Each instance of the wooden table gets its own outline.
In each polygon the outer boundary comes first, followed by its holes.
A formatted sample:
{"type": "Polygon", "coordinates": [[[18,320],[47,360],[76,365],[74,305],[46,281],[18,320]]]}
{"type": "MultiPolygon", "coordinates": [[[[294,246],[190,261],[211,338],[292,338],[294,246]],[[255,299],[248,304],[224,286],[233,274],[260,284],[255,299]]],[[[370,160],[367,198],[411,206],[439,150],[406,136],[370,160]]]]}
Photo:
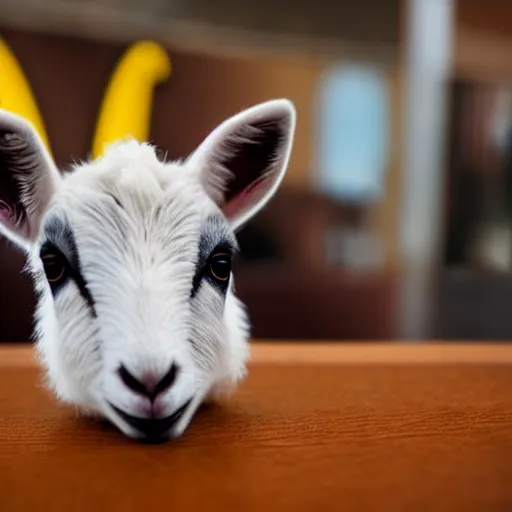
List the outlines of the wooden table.
{"type": "Polygon", "coordinates": [[[286,345],[255,343],[249,377],[232,399],[201,411],[183,439],[160,446],[140,445],[123,437],[114,429],[78,418],[73,410],[57,404],[41,387],[38,371],[28,348],[0,348],[0,511],[8,511],[194,510],[287,511],[418,510],[480,511],[512,510],[512,346],[429,345],[286,345]]]}

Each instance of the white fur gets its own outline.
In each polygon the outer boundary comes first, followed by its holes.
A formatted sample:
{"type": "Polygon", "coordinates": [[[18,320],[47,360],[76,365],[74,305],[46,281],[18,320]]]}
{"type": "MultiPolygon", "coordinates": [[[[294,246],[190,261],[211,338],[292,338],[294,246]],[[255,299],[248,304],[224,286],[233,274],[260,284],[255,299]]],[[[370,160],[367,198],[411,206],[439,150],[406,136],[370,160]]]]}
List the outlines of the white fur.
{"type": "MultiPolygon", "coordinates": [[[[48,384],[60,399],[86,412],[105,416],[127,436],[138,437],[139,433],[116,414],[109,402],[134,416],[144,416],[145,399],[126,387],[116,372],[122,363],[136,376],[147,372],[161,376],[174,361],[180,368],[175,382],[159,399],[163,417],[169,415],[192,396],[193,402],[169,435],[178,436],[186,429],[196,409],[205,398],[230,390],[244,375],[248,354],[249,325],[244,307],[233,294],[233,275],[225,296],[207,281],[202,282],[194,298],[189,298],[199,256],[199,241],[207,225],[209,237],[234,236],[234,231],[257,212],[275,192],[285,172],[291,150],[295,121],[294,107],[285,100],[276,100],[254,107],[231,118],[214,131],[186,162],[166,163],[158,159],[152,146],[131,140],[116,143],[99,159],[77,165],[61,178],[29,123],[0,110],[0,156],[3,149],[1,135],[7,131],[27,142],[28,152],[7,170],[19,185],[18,203],[13,205],[27,214],[19,221],[0,217],[0,230],[27,251],[28,263],[39,297],[36,314],[37,351],[47,374],[48,384]],[[94,302],[94,316],[73,280],[68,282],[54,296],[46,279],[39,251],[47,236],[44,227],[54,222],[71,227],[79,258],[80,269],[94,302]],[[229,186],[230,175],[245,170],[229,168],[230,155],[253,143],[252,135],[267,129],[280,131],[282,142],[255,178],[263,183],[257,193],[240,196],[235,211],[224,213],[224,195],[229,186]],[[23,167],[25,157],[32,159],[38,165],[23,167]],[[208,222],[217,219],[213,229],[208,222]]],[[[2,197],[2,178],[0,174],[0,201],[2,197]]],[[[2,201],[9,207],[7,195],[2,201]]]]}

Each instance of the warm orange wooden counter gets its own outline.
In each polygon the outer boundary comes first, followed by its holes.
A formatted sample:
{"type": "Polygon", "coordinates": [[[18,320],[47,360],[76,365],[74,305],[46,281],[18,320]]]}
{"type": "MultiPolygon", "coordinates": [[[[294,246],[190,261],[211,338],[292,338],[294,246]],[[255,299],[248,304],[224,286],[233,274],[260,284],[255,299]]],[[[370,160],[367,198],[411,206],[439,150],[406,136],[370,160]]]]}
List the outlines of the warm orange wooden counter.
{"type": "Polygon", "coordinates": [[[29,349],[0,348],[0,511],[35,511],[194,510],[287,511],[418,510],[480,511],[512,510],[512,346],[331,345],[305,346],[269,344],[256,345],[248,379],[231,401],[203,410],[181,440],[158,446],[140,445],[124,438],[113,429],[77,418],[74,411],[59,405],[42,389],[29,349]]]}

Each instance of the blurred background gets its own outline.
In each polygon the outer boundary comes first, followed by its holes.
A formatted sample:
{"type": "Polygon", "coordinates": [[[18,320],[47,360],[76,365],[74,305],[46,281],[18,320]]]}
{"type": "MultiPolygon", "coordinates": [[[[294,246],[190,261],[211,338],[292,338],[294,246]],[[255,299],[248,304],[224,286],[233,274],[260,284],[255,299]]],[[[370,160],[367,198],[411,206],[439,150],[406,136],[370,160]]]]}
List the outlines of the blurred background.
{"type": "MultiPolygon", "coordinates": [[[[173,159],[187,156],[218,123],[244,108],[272,98],[285,97],[294,101],[299,115],[293,155],[283,186],[268,207],[238,234],[243,253],[236,266],[237,292],[250,309],[256,339],[401,340],[411,342],[474,340],[512,340],[512,210],[512,3],[496,0],[143,0],[0,0],[0,41],[19,65],[35,99],[55,159],[62,168],[91,154],[102,102],[118,64],[137,41],[151,41],[161,46],[171,65],[171,75],[147,86],[151,95],[149,138],[173,159]]],[[[29,341],[34,298],[29,277],[21,273],[25,258],[3,239],[0,243],[0,342],[29,341]]],[[[136,101],[150,64],[132,61],[132,76],[140,75],[132,95],[136,101]]],[[[0,99],[9,86],[5,55],[0,61],[0,99]]]]}

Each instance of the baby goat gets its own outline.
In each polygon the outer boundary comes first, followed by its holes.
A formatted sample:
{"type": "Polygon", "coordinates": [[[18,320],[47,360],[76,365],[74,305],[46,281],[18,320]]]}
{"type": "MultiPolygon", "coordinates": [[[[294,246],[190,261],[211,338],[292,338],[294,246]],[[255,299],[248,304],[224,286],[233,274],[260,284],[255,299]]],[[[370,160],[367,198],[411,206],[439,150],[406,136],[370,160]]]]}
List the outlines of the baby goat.
{"type": "Polygon", "coordinates": [[[60,174],[33,127],[15,114],[0,110],[0,232],[25,250],[38,295],[36,345],[49,385],[61,400],[77,406],[82,412],[103,415],[130,438],[160,441],[181,436],[201,402],[227,390],[244,376],[248,351],[249,323],[243,306],[235,296],[230,262],[237,250],[236,229],[258,212],[275,193],[287,169],[295,127],[295,109],[288,100],[273,100],[239,113],[217,127],[187,160],[171,163],[160,160],[151,145],[130,140],[114,143],[99,159],[77,165],[69,172],[60,174]]]}

